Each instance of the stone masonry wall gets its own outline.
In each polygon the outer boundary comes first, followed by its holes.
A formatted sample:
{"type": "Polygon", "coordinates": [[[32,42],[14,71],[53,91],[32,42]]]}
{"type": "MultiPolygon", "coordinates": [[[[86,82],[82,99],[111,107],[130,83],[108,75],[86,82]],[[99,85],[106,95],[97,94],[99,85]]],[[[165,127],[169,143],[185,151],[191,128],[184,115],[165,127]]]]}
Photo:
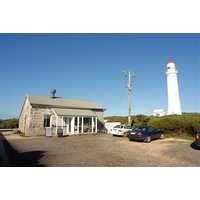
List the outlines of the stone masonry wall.
{"type": "Polygon", "coordinates": [[[44,116],[47,115],[51,115],[53,114],[51,108],[47,107],[37,106],[31,106],[28,99],[26,99],[20,115],[19,120],[19,131],[20,131],[26,135],[24,136],[32,136],[45,135],[44,120],[44,116]]]}
{"type": "Polygon", "coordinates": [[[99,110],[100,111],[95,111],[96,115],[98,119],[97,126],[98,131],[102,131],[104,128],[104,112],[99,110]]]}
{"type": "Polygon", "coordinates": [[[31,108],[30,119],[29,130],[29,134],[30,136],[34,136],[45,135],[44,120],[44,116],[47,115],[52,115],[53,113],[52,114],[52,109],[47,107],[37,106],[38,107],[33,107],[31,108]]]}
{"type": "MultiPolygon", "coordinates": [[[[27,136],[34,136],[45,135],[44,120],[44,116],[47,115],[52,115],[54,114],[51,108],[47,106],[31,106],[29,101],[26,97],[19,119],[19,130],[27,136]]],[[[104,119],[104,112],[100,110],[96,111],[93,111],[96,113],[98,120],[98,122],[97,127],[98,125],[98,130],[102,130],[103,129],[104,119]]]]}
{"type": "Polygon", "coordinates": [[[19,131],[21,131],[21,132],[26,134],[27,130],[28,132],[29,122],[30,114],[31,106],[28,99],[26,98],[20,114],[19,119],[19,131]]]}

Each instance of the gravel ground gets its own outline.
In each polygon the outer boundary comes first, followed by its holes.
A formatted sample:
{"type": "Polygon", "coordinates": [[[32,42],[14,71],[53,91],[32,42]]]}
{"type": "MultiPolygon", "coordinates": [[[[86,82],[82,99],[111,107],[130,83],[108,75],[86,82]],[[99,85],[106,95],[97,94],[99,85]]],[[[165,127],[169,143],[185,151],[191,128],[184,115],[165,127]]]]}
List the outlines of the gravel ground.
{"type": "Polygon", "coordinates": [[[146,143],[133,141],[129,141],[127,138],[115,137],[109,134],[85,135],[78,135],[59,138],[55,137],[49,138],[44,137],[24,138],[16,134],[12,134],[10,131],[2,133],[4,137],[3,141],[8,160],[10,167],[62,167],[191,167],[200,166],[200,150],[195,148],[193,142],[185,140],[166,139],[162,140],[155,140],[150,143],[146,143]]]}

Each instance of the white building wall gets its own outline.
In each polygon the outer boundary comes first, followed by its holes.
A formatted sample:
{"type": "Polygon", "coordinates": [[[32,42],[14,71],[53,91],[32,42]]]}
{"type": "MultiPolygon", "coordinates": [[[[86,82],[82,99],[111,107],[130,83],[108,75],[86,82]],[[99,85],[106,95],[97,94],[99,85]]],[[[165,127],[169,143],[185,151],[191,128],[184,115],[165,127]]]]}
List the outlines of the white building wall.
{"type": "Polygon", "coordinates": [[[114,126],[119,125],[121,125],[121,122],[105,122],[104,127],[105,127],[104,130],[106,133],[111,133],[111,129],[115,128],[114,127],[114,126]]]}
{"type": "Polygon", "coordinates": [[[153,111],[153,115],[154,117],[159,116],[160,117],[161,116],[165,116],[165,112],[164,109],[157,109],[153,111]]]}
{"type": "Polygon", "coordinates": [[[168,115],[172,114],[176,114],[181,115],[182,113],[181,109],[179,93],[178,84],[177,76],[178,72],[176,68],[175,69],[175,64],[172,62],[171,62],[167,64],[167,69],[166,73],[167,79],[167,83],[168,101],[168,115]]]}

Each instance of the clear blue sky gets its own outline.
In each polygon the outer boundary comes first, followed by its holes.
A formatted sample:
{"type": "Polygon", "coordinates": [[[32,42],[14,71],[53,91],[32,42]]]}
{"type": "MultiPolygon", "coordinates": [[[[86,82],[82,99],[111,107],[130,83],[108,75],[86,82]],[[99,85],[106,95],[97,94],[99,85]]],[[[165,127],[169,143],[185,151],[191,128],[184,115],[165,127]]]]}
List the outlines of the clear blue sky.
{"type": "Polygon", "coordinates": [[[126,86],[126,77],[122,70],[135,72],[137,76],[133,79],[132,86],[132,101],[131,105],[132,115],[141,114],[152,115],[153,110],[162,108],[167,111],[167,89],[165,72],[166,70],[166,63],[170,58],[173,59],[179,72],[178,77],[181,105],[183,112],[200,112],[199,73],[200,75],[200,34],[171,34],[167,33],[155,34],[126,33],[122,34],[83,34],[79,33],[73,34],[68,33],[62,34],[6,34],[2,33],[0,36],[0,59],[1,77],[0,82],[1,88],[0,97],[0,119],[14,118],[18,118],[26,95],[27,94],[50,95],[50,89],[57,89],[56,95],[63,97],[90,100],[94,100],[106,108],[105,116],[119,115],[124,116],[128,116],[128,92],[126,86]]]}

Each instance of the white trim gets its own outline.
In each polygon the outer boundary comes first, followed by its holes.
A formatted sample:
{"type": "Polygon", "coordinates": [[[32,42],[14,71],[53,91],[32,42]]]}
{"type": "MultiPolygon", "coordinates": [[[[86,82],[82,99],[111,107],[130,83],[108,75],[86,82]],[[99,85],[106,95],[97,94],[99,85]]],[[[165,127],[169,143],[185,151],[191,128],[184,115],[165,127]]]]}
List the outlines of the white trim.
{"type": "Polygon", "coordinates": [[[95,133],[97,133],[97,116],[95,119],[95,133]]]}
{"type": "Polygon", "coordinates": [[[84,127],[84,117],[82,117],[82,124],[81,129],[81,133],[83,133],[84,127]]]}

